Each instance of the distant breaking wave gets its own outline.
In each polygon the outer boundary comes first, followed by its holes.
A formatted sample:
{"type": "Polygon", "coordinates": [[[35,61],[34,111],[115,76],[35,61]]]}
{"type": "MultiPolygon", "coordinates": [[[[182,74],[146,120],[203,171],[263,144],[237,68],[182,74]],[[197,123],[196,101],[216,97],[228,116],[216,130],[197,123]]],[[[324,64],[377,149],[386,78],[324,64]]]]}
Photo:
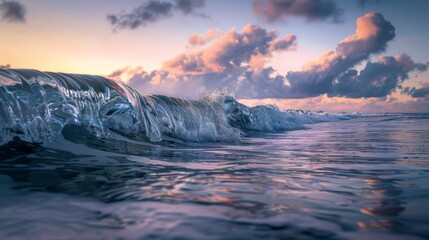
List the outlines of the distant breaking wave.
{"type": "Polygon", "coordinates": [[[99,137],[108,137],[112,131],[132,139],[146,139],[152,142],[157,142],[169,138],[195,142],[228,141],[238,141],[241,135],[249,131],[274,131],[303,129],[305,124],[327,121],[333,121],[347,119],[355,115],[345,114],[330,114],[322,112],[305,112],[301,110],[292,110],[282,111],[271,105],[248,107],[236,101],[232,96],[218,92],[214,92],[198,100],[188,100],[158,95],[145,95],[120,82],[98,76],[44,72],[33,70],[22,70],[0,69],[0,145],[4,145],[16,137],[23,141],[37,143],[49,143],[57,138],[65,126],[71,124],[80,125],[99,137]]]}

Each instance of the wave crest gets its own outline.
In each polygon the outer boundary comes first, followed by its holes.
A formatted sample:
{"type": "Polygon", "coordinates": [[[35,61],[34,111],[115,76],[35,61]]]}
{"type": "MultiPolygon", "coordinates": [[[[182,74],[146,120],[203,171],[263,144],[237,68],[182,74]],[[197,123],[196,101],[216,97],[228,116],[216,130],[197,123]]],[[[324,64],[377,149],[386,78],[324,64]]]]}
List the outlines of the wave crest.
{"type": "Polygon", "coordinates": [[[147,139],[153,142],[161,141],[167,137],[196,142],[219,141],[236,141],[240,139],[240,135],[249,130],[270,131],[302,129],[308,123],[346,119],[351,116],[309,112],[297,110],[282,111],[271,105],[248,107],[238,102],[234,97],[227,93],[218,91],[210,94],[198,100],[188,100],[158,95],[145,95],[120,82],[98,76],[42,72],[34,70],[24,70],[0,69],[0,145],[5,144],[15,137],[27,142],[46,143],[53,141],[61,132],[65,125],[72,124],[81,125],[99,137],[108,137],[111,130],[127,137],[137,139],[147,139]]]}

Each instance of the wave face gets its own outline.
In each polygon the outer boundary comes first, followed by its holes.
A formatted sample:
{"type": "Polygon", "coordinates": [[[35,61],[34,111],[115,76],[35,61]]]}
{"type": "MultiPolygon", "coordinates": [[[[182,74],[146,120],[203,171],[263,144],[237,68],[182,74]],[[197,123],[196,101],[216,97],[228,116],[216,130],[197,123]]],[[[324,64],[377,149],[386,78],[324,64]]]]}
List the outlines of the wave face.
{"type": "Polygon", "coordinates": [[[351,115],[308,112],[297,110],[281,111],[274,106],[268,105],[252,107],[248,107],[238,102],[231,96],[224,93],[216,92],[197,100],[188,100],[158,95],[145,95],[120,82],[98,76],[44,72],[33,70],[22,70],[0,69],[0,146],[16,137],[24,141],[36,143],[47,143],[56,139],[66,125],[73,124],[80,125],[99,137],[108,137],[111,131],[132,139],[145,139],[154,142],[169,138],[195,142],[226,141],[238,141],[241,135],[247,131],[273,131],[303,129],[305,124],[326,121],[332,121],[351,118],[351,115]]]}

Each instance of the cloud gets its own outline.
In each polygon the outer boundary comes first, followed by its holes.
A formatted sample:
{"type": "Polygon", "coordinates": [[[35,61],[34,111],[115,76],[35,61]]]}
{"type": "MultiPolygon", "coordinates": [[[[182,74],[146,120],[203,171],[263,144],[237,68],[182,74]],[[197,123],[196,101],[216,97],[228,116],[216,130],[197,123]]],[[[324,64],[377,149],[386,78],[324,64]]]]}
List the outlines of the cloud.
{"type": "Polygon", "coordinates": [[[196,34],[191,34],[193,35],[189,36],[188,41],[190,45],[190,46],[194,46],[203,45],[215,39],[220,36],[220,30],[216,29],[210,29],[205,32],[205,33],[200,35],[196,34]]]}
{"type": "MultiPolygon", "coordinates": [[[[143,93],[152,94],[159,94],[185,98],[197,98],[202,96],[211,91],[218,89],[227,89],[239,98],[263,98],[272,97],[279,98],[284,95],[284,77],[279,75],[271,68],[263,68],[259,73],[241,68],[229,73],[208,73],[195,75],[177,74],[164,70],[159,70],[148,72],[142,70],[130,76],[126,83],[143,93]]],[[[122,79],[123,74],[130,75],[125,69],[119,76],[113,78],[118,80],[122,79]]]]}
{"type": "Polygon", "coordinates": [[[271,51],[275,51],[286,50],[295,49],[296,45],[294,44],[296,40],[296,36],[294,35],[288,35],[282,39],[276,39],[272,41],[270,45],[270,49],[271,51]]]}
{"type": "Polygon", "coordinates": [[[195,9],[204,7],[205,3],[204,0],[175,0],[176,4],[176,8],[186,15],[191,14],[195,14],[198,16],[205,16],[194,12],[195,9]]]}
{"type": "Polygon", "coordinates": [[[425,71],[428,67],[424,68],[421,63],[415,63],[407,54],[404,54],[393,57],[389,56],[380,56],[377,62],[368,62],[363,70],[359,73],[355,70],[349,70],[340,76],[332,85],[331,91],[327,93],[330,96],[339,96],[352,98],[385,97],[400,87],[402,82],[408,79],[408,73],[412,71],[425,71]]]}
{"type": "Polygon", "coordinates": [[[403,90],[402,93],[405,94],[409,95],[414,98],[428,98],[429,100],[429,83],[424,83],[422,87],[421,88],[411,87],[413,88],[408,88],[408,87],[403,90]]]}
{"type": "Polygon", "coordinates": [[[302,71],[292,72],[288,72],[287,78],[291,86],[290,93],[293,97],[309,97],[331,92],[332,85],[337,78],[351,68],[363,61],[367,59],[373,54],[379,53],[385,50],[387,43],[395,37],[395,30],[391,23],[385,20],[381,14],[375,13],[368,13],[363,16],[358,18],[355,34],[346,38],[337,45],[336,51],[328,51],[323,54],[317,59],[303,66],[302,71]]]}
{"type": "Polygon", "coordinates": [[[331,0],[253,0],[253,12],[259,17],[265,21],[270,23],[281,22],[285,22],[287,18],[292,17],[302,17],[309,21],[321,21],[325,20],[330,19],[337,23],[342,21],[343,10],[338,7],[335,1],[331,0]]]}
{"type": "Polygon", "coordinates": [[[317,59],[303,66],[302,71],[290,72],[286,75],[291,87],[288,91],[289,97],[303,98],[319,96],[326,93],[329,97],[337,96],[353,98],[385,97],[400,87],[402,82],[408,79],[408,73],[412,71],[423,71],[427,70],[427,64],[416,63],[406,54],[399,55],[395,57],[387,56],[380,56],[377,62],[367,62],[363,70],[359,72],[352,68],[358,64],[368,59],[372,55],[382,52],[387,48],[387,43],[395,37],[394,27],[378,13],[368,13],[357,19],[357,26],[355,34],[346,38],[337,45],[336,51],[328,51],[323,54],[317,59]]]}
{"type": "Polygon", "coordinates": [[[418,89],[414,88],[410,91],[410,95],[415,98],[419,98],[428,96],[429,94],[429,87],[422,87],[424,88],[420,88],[418,89]]]}
{"type": "Polygon", "coordinates": [[[143,70],[143,68],[141,67],[132,68],[130,67],[124,67],[126,68],[118,69],[107,75],[105,76],[119,81],[125,82],[132,77],[137,74],[140,74],[143,70]]]}
{"type": "Polygon", "coordinates": [[[5,20],[9,22],[25,22],[26,9],[25,8],[20,2],[14,1],[4,1],[0,3],[0,12],[3,20],[5,20]]]}
{"type": "Polygon", "coordinates": [[[180,97],[197,97],[215,89],[226,88],[238,97],[252,97],[259,98],[272,96],[279,97],[283,96],[284,82],[284,77],[277,74],[275,70],[269,67],[265,67],[266,62],[272,57],[273,52],[293,50],[296,44],[296,36],[290,35],[279,39],[277,31],[269,31],[258,26],[249,24],[240,31],[233,29],[218,36],[215,41],[209,45],[188,53],[183,53],[164,63],[162,69],[150,72],[146,72],[141,69],[126,68],[117,70],[109,76],[123,80],[125,75],[130,76],[128,83],[132,86],[145,93],[165,94],[180,97]]]}
{"type": "Polygon", "coordinates": [[[142,4],[142,5],[132,10],[130,13],[113,15],[113,14],[108,15],[107,18],[114,27],[116,29],[123,29],[127,28],[134,29],[140,26],[145,26],[149,23],[154,22],[160,19],[168,17],[171,13],[173,8],[173,4],[169,2],[163,2],[155,0],[151,0],[142,4]]]}
{"type": "Polygon", "coordinates": [[[9,68],[12,66],[10,64],[6,64],[4,65],[0,65],[0,68],[9,68]]]}
{"type": "Polygon", "coordinates": [[[165,1],[154,0],[150,0],[143,3],[143,4],[134,9],[130,13],[108,14],[107,19],[114,28],[114,30],[123,29],[135,29],[141,26],[146,26],[147,24],[155,22],[165,18],[171,17],[174,13],[179,12],[185,15],[193,14],[194,16],[207,17],[203,14],[195,13],[194,9],[200,8],[204,6],[204,0],[175,0],[174,3],[169,2],[165,1]]]}
{"type": "MultiPolygon", "coordinates": [[[[320,96],[350,98],[384,98],[402,87],[402,83],[407,80],[410,72],[415,71],[427,71],[428,64],[416,63],[406,53],[394,57],[388,56],[381,56],[375,61],[368,61],[372,55],[381,53],[386,49],[387,43],[395,37],[394,27],[379,14],[375,13],[369,13],[357,19],[357,25],[355,33],[340,42],[335,51],[327,51],[318,58],[304,65],[301,71],[288,72],[286,76],[278,74],[276,70],[267,66],[267,62],[272,58],[274,52],[295,50],[296,44],[296,36],[290,35],[281,38],[276,31],[267,30],[259,26],[249,24],[239,31],[234,28],[224,33],[219,33],[208,43],[208,33],[200,35],[194,35],[202,39],[194,42],[203,44],[198,49],[182,53],[165,62],[162,68],[148,73],[141,68],[126,68],[115,71],[109,77],[124,81],[144,93],[162,94],[190,98],[199,97],[213,90],[226,88],[238,98],[256,99],[271,98],[303,98],[320,96]],[[366,62],[361,71],[353,69],[356,65],[366,62]]],[[[421,95],[420,91],[408,89],[409,93],[416,91],[416,95],[421,95]]]]}
{"type": "Polygon", "coordinates": [[[291,35],[287,36],[283,39],[278,38],[278,33],[274,31],[268,31],[258,26],[254,25],[248,24],[239,33],[235,28],[221,35],[213,44],[198,51],[180,54],[171,60],[164,63],[163,69],[176,74],[198,74],[215,73],[230,72],[239,69],[241,72],[241,67],[249,66],[251,68],[256,67],[255,65],[260,63],[263,59],[271,57],[273,51],[287,50],[295,46],[296,37],[291,35]]]}

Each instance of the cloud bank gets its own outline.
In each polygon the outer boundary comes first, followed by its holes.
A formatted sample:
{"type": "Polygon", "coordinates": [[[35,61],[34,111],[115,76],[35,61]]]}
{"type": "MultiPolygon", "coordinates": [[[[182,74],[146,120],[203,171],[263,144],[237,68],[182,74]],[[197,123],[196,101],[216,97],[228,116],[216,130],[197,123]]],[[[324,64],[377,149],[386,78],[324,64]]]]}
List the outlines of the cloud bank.
{"type": "MultiPolygon", "coordinates": [[[[274,52],[295,50],[296,44],[296,36],[290,35],[279,37],[277,31],[269,31],[259,26],[248,24],[240,31],[233,29],[222,34],[218,32],[212,35],[211,30],[201,35],[191,35],[190,44],[198,45],[198,49],[182,53],[165,62],[161,70],[146,72],[139,68],[135,69],[131,68],[119,69],[108,77],[125,80],[132,86],[144,93],[165,94],[180,97],[199,97],[212,90],[226,88],[238,98],[258,99],[267,98],[293,98],[297,99],[322,96],[352,98],[384,98],[402,87],[402,83],[409,78],[410,71],[427,71],[428,65],[414,62],[411,57],[405,54],[394,56],[379,56],[376,61],[368,61],[372,56],[381,53],[386,49],[387,45],[395,36],[395,30],[391,23],[378,13],[368,13],[357,19],[356,30],[354,34],[345,38],[339,43],[334,51],[328,51],[312,61],[303,66],[301,71],[289,71],[286,76],[280,75],[271,67],[267,66],[267,62],[271,59],[274,52]],[[359,71],[353,68],[358,65],[363,68],[359,71]]],[[[407,94],[417,96],[426,95],[426,90],[408,89],[407,94]]]]}
{"type": "Polygon", "coordinates": [[[240,97],[251,97],[260,98],[272,96],[282,97],[284,85],[284,77],[279,76],[274,69],[265,66],[275,52],[295,50],[296,36],[290,35],[279,37],[277,31],[269,31],[259,26],[248,24],[240,32],[234,28],[229,31],[219,35],[213,42],[197,50],[180,54],[165,63],[159,71],[147,72],[128,68],[118,70],[109,76],[117,79],[124,75],[131,76],[128,83],[134,87],[145,93],[166,94],[181,97],[197,97],[215,89],[227,88],[240,97]]]}
{"type": "Polygon", "coordinates": [[[384,51],[388,41],[392,40],[395,36],[395,31],[391,23],[385,20],[381,14],[375,13],[368,13],[357,19],[357,25],[355,34],[344,39],[337,46],[336,51],[328,51],[323,54],[317,59],[303,66],[302,71],[294,72],[288,72],[287,77],[291,86],[291,93],[296,97],[313,97],[322,94],[331,92],[334,81],[349,69],[364,60],[368,59],[370,55],[384,51]]]}
{"type": "Polygon", "coordinates": [[[382,52],[387,48],[387,43],[395,38],[395,30],[391,23],[384,19],[383,15],[376,13],[368,13],[357,19],[357,26],[355,34],[346,38],[337,45],[336,51],[328,51],[323,54],[317,59],[305,65],[301,71],[288,73],[287,78],[290,83],[290,97],[302,98],[318,96],[324,94],[328,94],[328,96],[338,96],[354,98],[385,97],[395,90],[400,87],[402,82],[408,79],[408,73],[412,71],[423,71],[427,70],[427,65],[420,63],[416,63],[406,54],[399,55],[395,57],[387,56],[380,56],[377,62],[368,62],[360,72],[352,68],[358,64],[368,59],[372,55],[382,52]]]}
{"type": "Polygon", "coordinates": [[[328,93],[328,96],[337,96],[353,98],[385,97],[397,89],[401,87],[401,85],[408,77],[409,72],[414,71],[425,71],[427,66],[414,62],[407,54],[402,54],[394,57],[388,56],[380,56],[377,62],[368,62],[363,70],[359,73],[355,70],[349,70],[341,75],[336,81],[332,83],[332,87],[328,93]]]}
{"type": "Polygon", "coordinates": [[[149,24],[172,16],[177,13],[180,13],[184,15],[192,15],[202,17],[206,17],[206,15],[200,13],[196,13],[195,10],[204,6],[204,0],[176,0],[173,2],[162,1],[156,0],[150,0],[143,3],[143,4],[134,9],[130,12],[126,13],[112,14],[107,14],[107,19],[115,30],[124,29],[135,29],[139,27],[148,25],[149,24]]]}
{"type": "Polygon", "coordinates": [[[25,8],[20,2],[14,1],[4,1],[0,3],[0,15],[2,16],[2,20],[4,20],[10,22],[25,22],[26,9],[25,8]]]}
{"type": "Polygon", "coordinates": [[[331,0],[253,0],[253,12],[264,21],[271,23],[280,22],[284,22],[291,17],[302,17],[309,21],[321,21],[330,19],[337,23],[342,21],[343,10],[338,7],[335,1],[331,0]]]}

